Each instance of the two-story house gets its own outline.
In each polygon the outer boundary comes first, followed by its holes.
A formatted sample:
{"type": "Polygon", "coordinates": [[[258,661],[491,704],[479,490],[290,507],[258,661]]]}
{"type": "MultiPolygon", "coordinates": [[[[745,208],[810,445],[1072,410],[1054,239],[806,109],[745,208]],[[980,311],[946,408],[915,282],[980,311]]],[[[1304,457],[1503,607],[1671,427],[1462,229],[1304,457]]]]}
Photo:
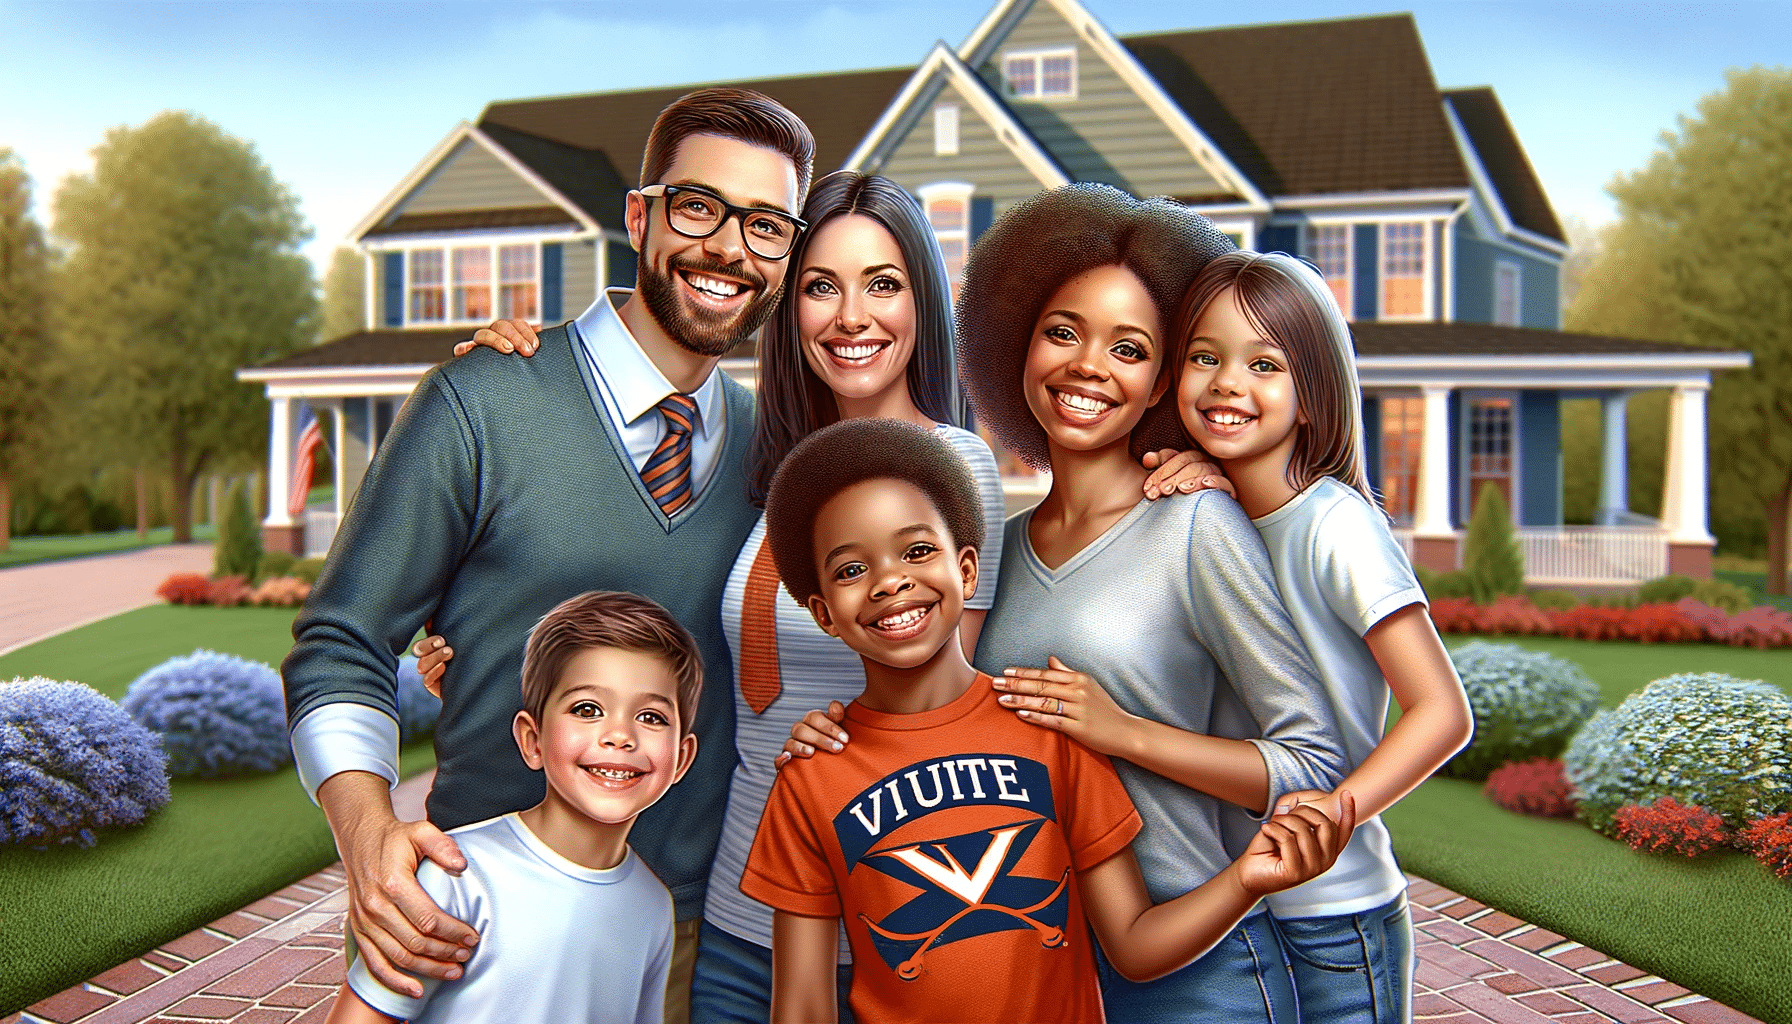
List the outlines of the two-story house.
{"type": "MultiPolygon", "coordinates": [[[[888,175],[909,189],[927,209],[947,265],[956,273],[977,236],[1009,205],[1039,190],[1078,180],[1104,181],[1140,195],[1169,195],[1210,217],[1245,247],[1298,253],[1319,267],[1354,323],[1371,475],[1419,564],[1453,568],[1474,496],[1491,484],[1508,497],[1534,582],[1632,581],[1675,571],[1709,574],[1704,402],[1712,371],[1747,364],[1748,355],[1559,332],[1563,230],[1491,88],[1438,89],[1412,17],[1401,15],[1115,37],[1075,0],[1001,0],[959,47],[937,44],[916,67],[746,82],[788,104],[815,130],[818,173],[844,166],[888,175]],[[1662,521],[1645,520],[1626,511],[1624,401],[1639,389],[1673,390],[1662,521]],[[1606,403],[1600,526],[1563,527],[1560,401],[1595,396],[1606,403]]],[[[498,103],[452,133],[356,227],[352,240],[367,256],[368,330],[240,375],[265,385],[274,405],[269,478],[282,487],[295,400],[336,409],[337,502],[348,496],[401,399],[456,338],[497,316],[556,322],[582,310],[604,285],[633,283],[634,261],[619,220],[651,120],[683,87],[498,103]]],[[[340,504],[291,523],[278,496],[266,525],[271,544],[325,548],[340,504]]],[[[750,349],[725,365],[750,382],[750,349]]]]}

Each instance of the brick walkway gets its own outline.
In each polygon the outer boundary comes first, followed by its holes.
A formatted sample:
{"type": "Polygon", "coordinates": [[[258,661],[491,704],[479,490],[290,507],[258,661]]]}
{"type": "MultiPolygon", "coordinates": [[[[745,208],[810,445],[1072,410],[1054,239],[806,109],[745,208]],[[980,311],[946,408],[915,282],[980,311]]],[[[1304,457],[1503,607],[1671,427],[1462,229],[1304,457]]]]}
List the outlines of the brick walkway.
{"type": "MultiPolygon", "coordinates": [[[[93,979],[1,1020],[0,1024],[120,1024],[229,1021],[235,1024],[313,1024],[324,1020],[343,976],[341,951],[346,892],[338,864],[93,979]]],[[[1410,891],[1418,933],[1414,1020],[1432,1024],[1760,1024],[1741,1013],[1421,879],[1412,878],[1410,891]]]]}
{"type": "Polygon", "coordinates": [[[159,602],[153,591],[168,575],[178,572],[210,572],[213,548],[210,543],[160,545],[117,554],[92,556],[0,569],[0,655],[39,640],[125,611],[159,602]]]}

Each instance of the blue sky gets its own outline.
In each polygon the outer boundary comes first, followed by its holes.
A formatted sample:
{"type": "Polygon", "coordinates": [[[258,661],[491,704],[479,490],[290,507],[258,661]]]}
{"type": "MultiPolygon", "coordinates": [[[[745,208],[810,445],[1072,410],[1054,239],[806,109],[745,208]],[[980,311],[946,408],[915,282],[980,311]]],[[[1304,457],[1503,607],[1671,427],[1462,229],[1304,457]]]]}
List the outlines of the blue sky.
{"type": "MultiPolygon", "coordinates": [[[[489,100],[844,69],[913,65],[937,39],[959,44],[989,7],[981,2],[865,0],[847,4],[768,0],[757,3],[353,3],[219,2],[143,3],[0,0],[7,60],[0,63],[0,145],[15,148],[37,182],[40,214],[62,175],[88,167],[88,152],[112,125],[140,124],[162,109],[186,107],[255,143],[264,159],[299,195],[317,236],[306,251],[319,261],[457,121],[474,119],[489,100]]],[[[1116,34],[1412,10],[1440,86],[1493,85],[1559,213],[1599,223],[1615,216],[1604,187],[1615,174],[1646,164],[1659,134],[1721,84],[1727,66],[1792,64],[1792,3],[1656,4],[1441,2],[1384,5],[1262,0],[1247,6],[1151,0],[1084,0],[1116,34]]]]}

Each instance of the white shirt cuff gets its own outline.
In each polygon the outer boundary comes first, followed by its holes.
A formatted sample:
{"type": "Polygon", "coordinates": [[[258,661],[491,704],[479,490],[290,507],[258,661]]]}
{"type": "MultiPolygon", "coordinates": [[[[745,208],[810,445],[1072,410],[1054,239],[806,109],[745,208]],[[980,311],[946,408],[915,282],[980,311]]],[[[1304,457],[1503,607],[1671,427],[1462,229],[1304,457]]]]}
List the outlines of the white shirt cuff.
{"type": "Polygon", "coordinates": [[[399,732],[397,723],[385,713],[367,705],[349,702],[324,704],[306,714],[292,729],[290,739],[300,780],[312,802],[317,803],[317,790],[322,783],[334,775],[346,771],[365,771],[381,776],[393,787],[398,783],[399,732]]]}

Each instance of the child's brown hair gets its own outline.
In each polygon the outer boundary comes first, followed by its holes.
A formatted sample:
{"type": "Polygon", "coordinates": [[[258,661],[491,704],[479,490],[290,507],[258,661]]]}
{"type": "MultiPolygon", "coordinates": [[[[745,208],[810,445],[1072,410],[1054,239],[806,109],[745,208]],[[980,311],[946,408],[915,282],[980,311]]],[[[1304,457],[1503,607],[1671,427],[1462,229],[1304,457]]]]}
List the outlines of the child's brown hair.
{"type": "Polygon", "coordinates": [[[702,660],[694,638],[661,605],[647,598],[624,592],[591,591],[569,599],[552,608],[529,633],[522,666],[523,707],[540,726],[555,686],[572,656],[591,648],[614,648],[663,657],[677,680],[676,705],[682,736],[692,732],[702,688],[702,660]]]}

